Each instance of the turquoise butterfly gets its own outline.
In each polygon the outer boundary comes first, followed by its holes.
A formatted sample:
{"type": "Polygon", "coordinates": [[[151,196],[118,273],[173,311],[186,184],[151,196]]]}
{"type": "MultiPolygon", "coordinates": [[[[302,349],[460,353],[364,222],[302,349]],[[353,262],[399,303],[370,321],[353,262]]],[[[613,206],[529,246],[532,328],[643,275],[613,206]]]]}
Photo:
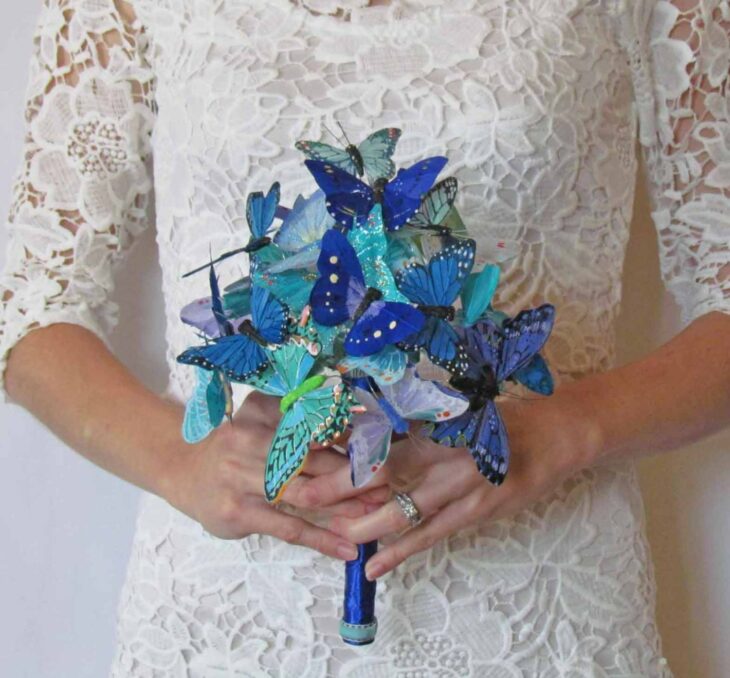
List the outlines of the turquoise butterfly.
{"type": "Polygon", "coordinates": [[[270,366],[263,374],[246,381],[259,391],[281,398],[280,408],[282,417],[278,425],[268,453],[265,472],[264,487],[266,501],[277,504],[288,483],[300,473],[312,442],[323,444],[330,442],[344,433],[350,421],[352,408],[356,403],[350,388],[339,379],[333,384],[326,384],[327,378],[324,374],[311,374],[322,346],[314,339],[316,333],[310,325],[308,333],[297,327],[286,343],[269,349],[270,366]]]}
{"type": "Polygon", "coordinates": [[[226,415],[231,416],[232,404],[231,386],[220,371],[206,370],[196,366],[197,382],[193,394],[186,404],[182,430],[185,441],[191,444],[199,442],[208,436],[213,430],[219,426],[226,415]]]}
{"type": "Polygon", "coordinates": [[[487,265],[480,272],[470,274],[462,289],[461,294],[463,321],[465,326],[471,326],[481,319],[489,307],[499,282],[500,270],[497,265],[487,265]]]}

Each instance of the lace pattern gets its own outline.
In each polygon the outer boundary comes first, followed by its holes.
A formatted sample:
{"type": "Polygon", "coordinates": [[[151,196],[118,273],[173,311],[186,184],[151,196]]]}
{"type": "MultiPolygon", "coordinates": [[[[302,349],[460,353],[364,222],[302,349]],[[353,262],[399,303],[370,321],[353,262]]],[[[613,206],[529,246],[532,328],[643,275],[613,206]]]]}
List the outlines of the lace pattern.
{"type": "MultiPolygon", "coordinates": [[[[728,95],[728,2],[717,0],[499,0],[394,0],[387,6],[368,6],[359,0],[134,0],[46,0],[38,24],[28,92],[28,133],[8,224],[10,232],[0,327],[0,357],[32,328],[59,321],[76,322],[104,336],[115,323],[116,311],[108,302],[114,262],[124,255],[146,221],[153,185],[167,319],[168,396],[182,401],[192,388],[192,373],[174,360],[194,337],[177,319],[182,304],[207,292],[205,279],[179,277],[209,255],[239,244],[246,193],[282,181],[284,203],[313,188],[292,145],[299,138],[322,138],[341,121],[354,139],[387,124],[405,129],[396,157],[400,165],[443,152],[460,182],[459,210],[474,229],[483,261],[496,237],[518,242],[520,255],[506,266],[497,303],[508,312],[549,300],[559,311],[547,358],[561,380],[611,368],[614,358],[613,330],[621,295],[621,272],[633,202],[637,136],[646,157],[665,281],[683,308],[685,323],[711,310],[730,312],[730,105],[728,95]]],[[[507,520],[462,532],[402,565],[379,585],[380,635],[375,644],[356,650],[343,646],[337,634],[342,564],[261,535],[227,543],[154,496],[143,495],[128,575],[119,605],[119,643],[111,675],[143,677],[290,676],[669,676],[654,621],[654,583],[634,466],[626,462],[581,473],[539,504],[507,520]]],[[[245,273],[246,261],[232,260],[222,276],[245,273]]]]}

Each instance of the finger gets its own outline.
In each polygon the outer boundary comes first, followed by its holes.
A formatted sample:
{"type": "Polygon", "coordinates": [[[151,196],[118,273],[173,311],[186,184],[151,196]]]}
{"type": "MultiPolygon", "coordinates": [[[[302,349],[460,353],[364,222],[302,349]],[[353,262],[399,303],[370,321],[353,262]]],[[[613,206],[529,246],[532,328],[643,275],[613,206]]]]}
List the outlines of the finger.
{"type": "Polygon", "coordinates": [[[366,576],[370,581],[392,570],[412,555],[429,548],[442,539],[470,524],[474,520],[475,512],[474,504],[476,495],[472,493],[447,505],[430,518],[419,525],[410,529],[391,544],[380,549],[378,553],[368,560],[366,567],[366,576]]]}
{"type": "Polygon", "coordinates": [[[362,516],[379,509],[385,502],[383,501],[370,501],[358,498],[347,499],[327,507],[312,510],[320,518],[327,520],[335,516],[340,516],[350,518],[356,518],[362,516]]]}
{"type": "Polygon", "coordinates": [[[264,511],[262,531],[291,544],[301,545],[315,550],[325,555],[345,560],[351,560],[357,557],[357,546],[326,529],[312,524],[301,518],[273,508],[265,507],[264,511]]]}
{"type": "MultiPolygon", "coordinates": [[[[438,511],[440,507],[461,496],[469,485],[470,474],[464,465],[457,466],[437,464],[430,468],[419,485],[408,493],[424,519],[438,511]]],[[[386,503],[378,510],[356,519],[351,519],[336,517],[329,523],[329,528],[355,543],[363,543],[381,538],[391,533],[397,533],[411,526],[395,498],[386,503]]]]}
{"type": "Polygon", "coordinates": [[[301,487],[301,500],[305,502],[307,506],[327,506],[347,498],[357,496],[365,491],[387,484],[387,475],[381,472],[377,473],[369,483],[361,488],[353,486],[349,462],[346,466],[332,473],[322,475],[312,478],[305,479],[301,487]]]}
{"type": "Polygon", "coordinates": [[[349,468],[350,465],[347,457],[341,453],[334,450],[329,447],[323,447],[318,449],[312,448],[307,454],[302,469],[302,473],[312,476],[316,476],[323,475],[335,472],[343,468],[349,468]]]}

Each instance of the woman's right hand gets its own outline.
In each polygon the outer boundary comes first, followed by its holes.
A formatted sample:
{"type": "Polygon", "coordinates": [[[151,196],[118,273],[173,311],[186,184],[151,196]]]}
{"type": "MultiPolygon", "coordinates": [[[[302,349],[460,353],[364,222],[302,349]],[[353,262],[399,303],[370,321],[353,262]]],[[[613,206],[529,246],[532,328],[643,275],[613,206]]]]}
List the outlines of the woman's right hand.
{"type": "MultiPolygon", "coordinates": [[[[306,493],[298,491],[306,479],[321,475],[328,475],[350,464],[347,456],[327,448],[313,449],[307,456],[301,475],[291,481],[282,495],[283,508],[275,507],[265,500],[263,488],[264,470],[269,447],[280,416],[278,399],[253,391],[235,414],[232,425],[225,422],[200,444],[184,446],[166,480],[164,497],[171,505],[199,522],[210,534],[225,539],[240,539],[255,533],[272,535],[289,543],[306,546],[333,557],[350,560],[358,556],[355,545],[323,527],[286,511],[286,504],[301,508],[310,508],[306,493]]],[[[346,488],[324,511],[326,519],[336,515],[354,518],[379,508],[389,497],[389,488],[381,486],[373,489],[346,488]]]]}

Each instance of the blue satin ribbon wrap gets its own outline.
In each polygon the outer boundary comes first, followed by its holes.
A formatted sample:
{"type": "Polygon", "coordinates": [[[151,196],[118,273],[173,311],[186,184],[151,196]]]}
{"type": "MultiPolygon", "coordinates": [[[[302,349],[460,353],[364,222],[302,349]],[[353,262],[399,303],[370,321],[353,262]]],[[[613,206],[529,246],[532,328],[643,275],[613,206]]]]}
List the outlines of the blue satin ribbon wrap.
{"type": "Polygon", "coordinates": [[[375,605],[376,581],[368,581],[365,576],[365,565],[368,559],[377,552],[378,544],[376,540],[367,543],[358,545],[358,557],[345,563],[345,585],[343,614],[340,624],[340,634],[344,642],[353,645],[365,645],[373,642],[377,629],[377,620],[374,613],[375,605]]]}

